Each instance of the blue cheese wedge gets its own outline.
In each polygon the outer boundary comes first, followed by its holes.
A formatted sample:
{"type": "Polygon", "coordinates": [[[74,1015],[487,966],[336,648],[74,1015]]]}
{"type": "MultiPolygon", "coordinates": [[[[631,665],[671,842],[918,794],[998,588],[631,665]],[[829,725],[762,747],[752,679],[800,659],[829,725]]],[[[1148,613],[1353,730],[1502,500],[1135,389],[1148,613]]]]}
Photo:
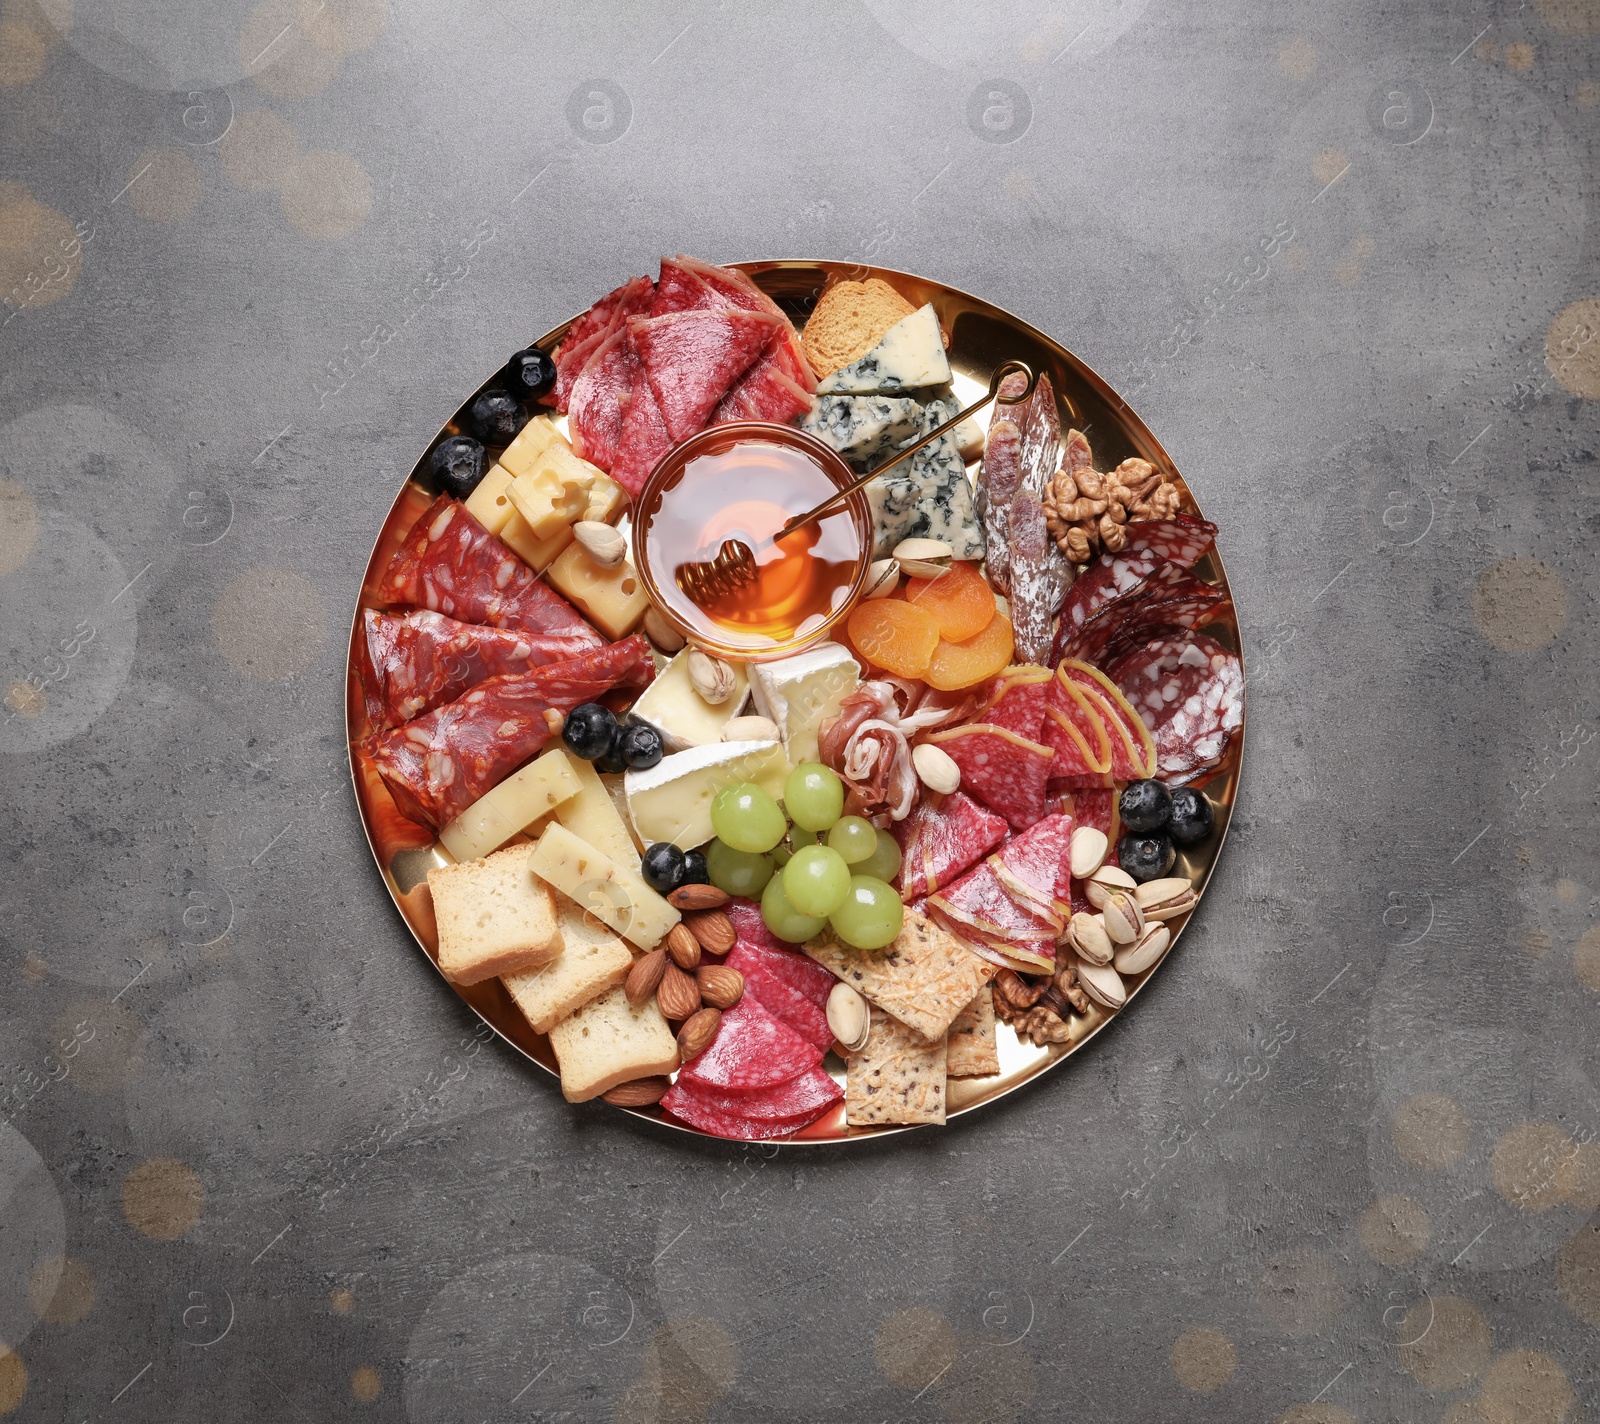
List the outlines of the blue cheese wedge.
{"type": "Polygon", "coordinates": [[[921,428],[922,405],[911,398],[874,395],[820,395],[814,398],[812,407],[800,428],[826,443],[849,461],[865,468],[890,454],[921,428]]]}
{"type": "Polygon", "coordinates": [[[926,304],[891,327],[872,350],[851,364],[832,373],[818,384],[818,394],[852,394],[895,393],[943,385],[952,379],[936,315],[931,304],[926,304]]]}
{"type": "Polygon", "coordinates": [[[818,759],[818,728],[823,721],[837,714],[841,700],[858,686],[861,668],[844,647],[830,641],[793,656],[750,666],[752,694],[759,712],[778,725],[792,766],[818,759]]]}
{"type": "MultiPolygon", "coordinates": [[[[985,545],[963,459],[952,432],[948,433],[866,487],[875,523],[874,558],[887,557],[898,543],[909,538],[929,538],[949,544],[955,559],[969,562],[984,558],[985,545]]],[[[924,408],[922,434],[955,416],[956,406],[942,401],[932,401],[924,408]]]]}

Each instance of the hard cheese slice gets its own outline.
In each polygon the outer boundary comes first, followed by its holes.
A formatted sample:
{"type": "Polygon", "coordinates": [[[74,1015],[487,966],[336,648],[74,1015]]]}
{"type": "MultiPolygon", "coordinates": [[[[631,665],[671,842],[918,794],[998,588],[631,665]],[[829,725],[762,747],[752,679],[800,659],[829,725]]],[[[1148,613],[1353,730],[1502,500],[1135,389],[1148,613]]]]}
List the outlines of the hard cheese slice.
{"type": "Polygon", "coordinates": [[[824,1050],[809,1042],[748,996],[723,1014],[715,1036],[705,1050],[682,1069],[679,1082],[695,1082],[718,1088],[746,1090],[768,1087],[800,1075],[821,1062],[824,1050]]]}
{"type": "Polygon", "coordinates": [[[491,790],[445,826],[440,833],[441,844],[459,862],[485,856],[558,805],[580,792],[580,784],[570,761],[560,747],[547,752],[491,790]]]}
{"type": "Polygon", "coordinates": [[[653,949],[681,917],[678,911],[653,891],[636,871],[615,862],[557,822],[547,826],[534,847],[530,863],[533,873],[643,950],[653,949]]]}
{"type": "Polygon", "coordinates": [[[959,792],[943,797],[925,795],[905,820],[894,824],[892,830],[904,857],[898,885],[905,900],[913,902],[952,882],[1003,841],[1008,831],[1004,819],[959,792]]]}
{"type": "Polygon", "coordinates": [[[847,1123],[852,1126],[943,1124],[945,1120],[946,1041],[942,1035],[930,1043],[917,1035],[903,1023],[873,1007],[868,1042],[863,1050],[848,1059],[846,1098],[847,1123]]]}
{"type": "Polygon", "coordinates": [[[928,740],[950,755],[960,769],[963,788],[1003,816],[1014,829],[1024,829],[1044,816],[1045,791],[1053,760],[1053,750],[1004,728],[982,723],[975,723],[931,735],[928,740]]]}
{"type": "Polygon", "coordinates": [[[932,920],[908,909],[900,936],[883,950],[867,953],[822,940],[805,946],[805,952],[840,979],[926,1039],[942,1038],[951,1021],[993,975],[995,969],[979,960],[932,920]]]}

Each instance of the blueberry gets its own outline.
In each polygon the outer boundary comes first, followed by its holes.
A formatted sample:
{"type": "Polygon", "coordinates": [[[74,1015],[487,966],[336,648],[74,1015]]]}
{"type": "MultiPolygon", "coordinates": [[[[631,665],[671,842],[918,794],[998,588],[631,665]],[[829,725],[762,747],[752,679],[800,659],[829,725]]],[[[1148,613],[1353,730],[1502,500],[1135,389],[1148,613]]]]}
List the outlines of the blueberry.
{"type": "Polygon", "coordinates": [[[612,749],[617,734],[617,724],[614,714],[602,704],[590,702],[580,705],[567,715],[563,732],[563,740],[567,748],[575,755],[585,760],[595,761],[607,755],[612,749]]]}
{"type": "Polygon", "coordinates": [[[684,879],[686,856],[681,849],[671,842],[663,842],[650,845],[642,857],[642,874],[647,884],[660,895],[668,895],[682,884],[684,879]]]}
{"type": "Polygon", "coordinates": [[[685,869],[680,884],[710,884],[708,865],[705,855],[700,850],[692,850],[685,853],[685,869]]]}
{"type": "Polygon", "coordinates": [[[664,749],[661,734],[655,727],[643,722],[635,722],[623,727],[618,737],[617,754],[628,770],[643,771],[655,766],[662,760],[664,749]]]}
{"type": "Polygon", "coordinates": [[[1168,830],[1173,840],[1179,845],[1187,847],[1202,841],[1212,833],[1214,821],[1211,805],[1202,793],[1190,787],[1182,787],[1172,793],[1172,810],[1168,830]]]}
{"type": "Polygon", "coordinates": [[[624,773],[628,769],[620,754],[620,731],[604,754],[594,761],[595,770],[608,775],[616,775],[624,773]]]}
{"type": "Polygon", "coordinates": [[[483,392],[473,402],[470,411],[471,422],[480,438],[488,445],[504,446],[510,443],[526,420],[520,401],[510,393],[497,387],[483,392]]]}
{"type": "Polygon", "coordinates": [[[1119,809],[1122,823],[1128,830],[1142,833],[1156,831],[1166,825],[1171,809],[1171,798],[1167,789],[1157,780],[1139,780],[1129,784],[1121,794],[1119,809]]]}
{"type": "Polygon", "coordinates": [[[441,490],[458,499],[466,499],[473,493],[484,476],[486,465],[484,445],[470,436],[458,435],[445,439],[432,451],[431,468],[441,490]]]}
{"type": "Polygon", "coordinates": [[[1161,878],[1170,870],[1175,858],[1175,851],[1169,838],[1163,834],[1140,835],[1128,834],[1121,837],[1118,844],[1118,862],[1121,868],[1137,882],[1142,883],[1161,878]]]}
{"type": "Polygon", "coordinates": [[[535,395],[547,389],[556,378],[555,364],[551,357],[537,347],[529,347],[514,354],[508,362],[505,373],[507,385],[514,394],[525,397],[535,395]]]}

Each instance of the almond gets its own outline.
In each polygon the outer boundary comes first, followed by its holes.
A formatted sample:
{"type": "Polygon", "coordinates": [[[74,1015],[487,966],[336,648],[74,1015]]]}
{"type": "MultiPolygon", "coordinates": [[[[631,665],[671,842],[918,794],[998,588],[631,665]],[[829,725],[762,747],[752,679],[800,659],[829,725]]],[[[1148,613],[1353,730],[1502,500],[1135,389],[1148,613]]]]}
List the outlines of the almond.
{"type": "Polygon", "coordinates": [[[713,1039],[720,1025],[721,1013],[715,1006],[700,1009],[689,1017],[680,1028],[677,1038],[681,1062],[687,1063],[701,1053],[713,1039]]]}
{"type": "Polygon", "coordinates": [[[674,964],[686,971],[694,971],[699,964],[701,955],[701,945],[687,926],[681,923],[672,927],[667,936],[666,949],[674,964]]]}
{"type": "Polygon", "coordinates": [[[671,905],[683,912],[717,909],[727,904],[730,898],[726,892],[711,884],[686,884],[671,892],[667,898],[671,905]]]}
{"type": "Polygon", "coordinates": [[[668,1020],[677,1021],[686,1020],[701,1008],[701,995],[695,979],[687,974],[674,963],[667,962],[656,993],[658,1007],[668,1020]]]}
{"type": "Polygon", "coordinates": [[[706,951],[716,954],[723,954],[731,950],[736,940],[736,936],[731,919],[719,909],[689,912],[684,917],[684,922],[706,951]]]}
{"type": "Polygon", "coordinates": [[[657,948],[636,960],[625,981],[625,995],[630,1003],[636,1006],[645,1002],[655,993],[669,964],[665,949],[657,948]]]}
{"type": "Polygon", "coordinates": [[[619,1084],[602,1095],[604,1101],[620,1107],[640,1107],[653,1105],[658,1102],[670,1086],[669,1078],[657,1076],[642,1078],[619,1084]]]}
{"type": "Polygon", "coordinates": [[[727,1009],[732,1007],[741,999],[745,985],[743,973],[725,966],[705,965],[698,970],[696,977],[702,1000],[718,1009],[727,1009]]]}

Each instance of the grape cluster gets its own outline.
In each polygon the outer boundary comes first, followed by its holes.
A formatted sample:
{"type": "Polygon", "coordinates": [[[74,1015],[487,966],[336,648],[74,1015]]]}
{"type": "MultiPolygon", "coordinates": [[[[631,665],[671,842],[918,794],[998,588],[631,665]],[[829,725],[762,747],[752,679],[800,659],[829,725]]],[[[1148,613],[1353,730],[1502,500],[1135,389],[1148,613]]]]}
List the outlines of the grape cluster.
{"type": "Polygon", "coordinates": [[[776,937],[792,944],[812,939],[828,927],[846,945],[861,949],[880,949],[898,937],[904,920],[901,899],[889,883],[899,870],[902,854],[894,838],[860,817],[843,815],[844,789],[839,776],[815,761],[795,767],[786,781],[782,806],[756,784],[743,783],[723,788],[712,802],[711,817],[716,836],[704,850],[710,882],[730,894],[760,900],[764,922],[776,937]]]}

